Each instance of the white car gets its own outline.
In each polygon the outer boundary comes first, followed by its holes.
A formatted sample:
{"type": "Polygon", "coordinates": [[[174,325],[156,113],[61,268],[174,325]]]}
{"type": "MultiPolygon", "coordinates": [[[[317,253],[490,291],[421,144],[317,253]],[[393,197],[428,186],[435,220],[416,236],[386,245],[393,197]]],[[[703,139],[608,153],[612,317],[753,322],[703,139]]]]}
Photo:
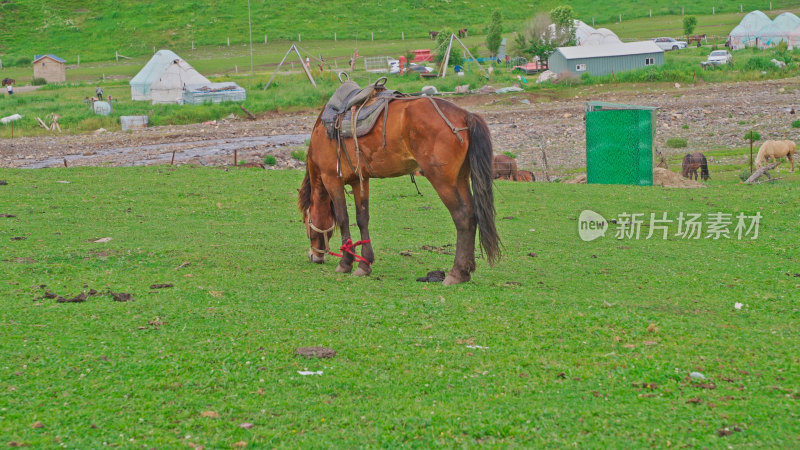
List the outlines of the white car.
{"type": "Polygon", "coordinates": [[[726,50],[713,50],[709,55],[706,62],[708,64],[716,65],[727,64],[732,61],[732,55],[726,50]]]}
{"type": "Polygon", "coordinates": [[[667,37],[661,37],[652,39],[661,49],[665,51],[682,49],[688,47],[687,42],[683,41],[678,41],[673,38],[667,37]]]}

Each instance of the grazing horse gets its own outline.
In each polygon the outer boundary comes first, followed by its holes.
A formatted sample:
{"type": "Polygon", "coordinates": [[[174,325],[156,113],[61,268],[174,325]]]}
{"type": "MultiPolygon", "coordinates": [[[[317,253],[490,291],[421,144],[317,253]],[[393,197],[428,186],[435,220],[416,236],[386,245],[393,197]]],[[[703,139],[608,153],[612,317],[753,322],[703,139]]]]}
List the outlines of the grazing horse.
{"type": "Polygon", "coordinates": [[[531,171],[523,170],[519,170],[518,173],[518,181],[527,182],[531,182],[535,181],[535,176],[531,171]]]}
{"type": "Polygon", "coordinates": [[[766,140],[759,149],[755,162],[757,167],[763,166],[765,159],[768,163],[770,157],[774,163],[777,157],[787,157],[791,164],[791,171],[794,172],[794,168],[793,155],[797,146],[793,141],[787,140],[766,140]]]}
{"type": "Polygon", "coordinates": [[[693,174],[693,179],[698,180],[697,168],[701,168],[701,179],[705,181],[710,178],[706,157],[700,151],[692,154],[687,154],[682,161],[682,177],[692,179],[693,174]]]}
{"type": "Polygon", "coordinates": [[[4,86],[16,84],[15,80],[10,78],[4,78],[2,81],[2,86],[4,86]]]}
{"type": "Polygon", "coordinates": [[[307,157],[307,169],[299,192],[298,203],[310,242],[309,261],[322,264],[330,250],[329,241],[336,227],[340,229],[342,240],[342,256],[335,271],[345,273],[351,272],[354,260],[358,260],[357,276],[370,275],[375,258],[369,232],[369,179],[404,176],[420,168],[449,211],[457,229],[455,262],[443,284],[450,285],[468,281],[476,268],[475,255],[476,229],[484,253],[491,266],[500,258],[500,242],[495,225],[495,211],[492,187],[492,149],[489,128],[481,117],[441,99],[408,97],[393,100],[377,120],[373,129],[355,142],[353,138],[342,139],[342,145],[328,135],[320,115],[312,131],[307,157]],[[344,185],[351,185],[361,240],[354,244],[351,238],[344,185]],[[355,245],[363,245],[360,256],[355,254],[355,245]]]}
{"type": "Polygon", "coordinates": [[[467,37],[467,28],[463,28],[458,30],[458,36],[459,38],[463,38],[467,37]]]}
{"type": "Polygon", "coordinates": [[[431,40],[435,40],[437,37],[439,33],[438,31],[429,31],[429,35],[431,40]]]}
{"type": "Polygon", "coordinates": [[[492,163],[493,171],[493,179],[503,179],[517,181],[518,177],[518,173],[516,161],[511,157],[504,155],[494,155],[492,163]]]}

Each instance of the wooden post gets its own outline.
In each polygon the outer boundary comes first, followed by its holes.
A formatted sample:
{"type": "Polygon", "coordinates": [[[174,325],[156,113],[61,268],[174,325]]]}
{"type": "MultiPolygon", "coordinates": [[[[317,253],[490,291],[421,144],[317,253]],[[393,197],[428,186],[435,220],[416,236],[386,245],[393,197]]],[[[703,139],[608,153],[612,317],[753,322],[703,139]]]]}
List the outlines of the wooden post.
{"type": "Polygon", "coordinates": [[[715,15],[715,8],[716,7],[712,6],[712,16],[715,15]]]}
{"type": "Polygon", "coordinates": [[[235,65],[235,73],[238,74],[238,65],[235,65]]]}
{"type": "Polygon", "coordinates": [[[652,20],[653,16],[653,8],[650,8],[650,17],[652,20]]]}
{"type": "Polygon", "coordinates": [[[192,41],[191,44],[192,47],[191,48],[193,51],[195,48],[194,41],[192,41]]]}
{"type": "Polygon", "coordinates": [[[267,34],[265,34],[264,39],[265,46],[267,43],[268,45],[268,38],[267,34]]]}
{"type": "Polygon", "coordinates": [[[153,46],[153,54],[157,53],[156,52],[156,48],[157,47],[153,46]]]}
{"type": "Polygon", "coordinates": [[[303,41],[301,39],[301,34],[298,34],[298,42],[299,42],[303,41]]]}
{"type": "Polygon", "coordinates": [[[740,4],[740,13],[743,13],[743,6],[744,5],[740,4]]]}
{"type": "Polygon", "coordinates": [[[620,15],[619,13],[619,23],[622,23],[621,13],[620,15]]]}
{"type": "Polygon", "coordinates": [[[14,136],[14,121],[12,121],[11,124],[11,137],[13,140],[14,136]]]}
{"type": "MultiPolygon", "coordinates": [[[[78,55],[77,58],[77,64],[79,68],[80,66],[80,55],[78,55]]],[[[0,63],[0,70],[2,67],[2,63],[0,63]]]]}
{"type": "Polygon", "coordinates": [[[173,150],[172,155],[171,161],[170,165],[174,165],[175,156],[175,152],[177,151],[173,150]]]}
{"type": "Polygon", "coordinates": [[[455,35],[451,34],[446,52],[445,51],[445,56],[443,60],[442,65],[440,68],[440,77],[443,78],[446,76],[450,55],[452,49],[453,39],[455,35]]]}
{"type": "Polygon", "coordinates": [[[230,47],[230,39],[231,38],[227,37],[227,46],[230,47]]]}
{"type": "Polygon", "coordinates": [[[546,181],[550,182],[549,173],[548,163],[547,160],[544,145],[542,145],[541,148],[543,160],[544,170],[545,177],[546,181]]]}
{"type": "Polygon", "coordinates": [[[753,132],[751,129],[750,134],[750,167],[751,175],[753,172],[753,132]]]}
{"type": "Polygon", "coordinates": [[[592,17],[592,25],[594,28],[595,24],[595,19],[596,18],[592,17]]]}
{"type": "Polygon", "coordinates": [[[694,69],[693,72],[693,83],[696,87],[696,69],[694,69]]]}
{"type": "Polygon", "coordinates": [[[334,30],[333,35],[333,42],[336,42],[336,33],[334,30]]]}
{"type": "Polygon", "coordinates": [[[117,63],[119,60],[119,56],[118,51],[115,51],[115,57],[117,63]]]}
{"type": "Polygon", "coordinates": [[[375,41],[374,40],[374,32],[371,32],[371,40],[375,41]]]}
{"type": "Polygon", "coordinates": [[[66,158],[63,158],[64,167],[67,168],[68,166],[68,164],[66,158]]]}
{"type": "Polygon", "coordinates": [[[404,32],[401,32],[401,40],[404,40],[404,32]]]}
{"type": "Polygon", "coordinates": [[[684,9],[682,6],[682,16],[684,16],[684,9]]]}
{"type": "Polygon", "coordinates": [[[234,149],[234,166],[238,166],[238,149],[234,149]]]}

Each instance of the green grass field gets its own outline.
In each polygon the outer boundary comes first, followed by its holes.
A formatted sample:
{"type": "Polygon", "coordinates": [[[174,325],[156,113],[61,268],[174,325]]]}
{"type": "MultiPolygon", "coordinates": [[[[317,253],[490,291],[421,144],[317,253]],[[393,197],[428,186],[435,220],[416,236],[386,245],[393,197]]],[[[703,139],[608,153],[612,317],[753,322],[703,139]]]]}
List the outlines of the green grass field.
{"type": "MultiPolygon", "coordinates": [[[[224,46],[229,38],[234,45],[249,42],[248,2],[241,0],[222,2],[205,2],[197,0],[164,3],[129,0],[58,0],[44,4],[23,0],[10,0],[0,4],[0,16],[4,25],[0,30],[0,52],[9,63],[38,54],[56,53],[74,63],[79,53],[83,61],[110,60],[116,51],[128,56],[141,56],[151,52],[152,47],[189,48],[193,42],[198,46],[224,46]]],[[[252,0],[250,4],[254,41],[263,42],[265,34],[270,39],[327,39],[358,39],[398,40],[403,32],[409,38],[425,38],[429,30],[468,28],[474,34],[484,35],[492,11],[498,8],[504,15],[505,31],[512,32],[539,12],[546,12],[563,3],[571,5],[579,18],[587,23],[612,24],[622,15],[623,21],[655,15],[680,15],[683,7],[686,14],[710,15],[714,6],[717,13],[736,13],[741,4],[746,12],[756,9],[770,11],[770,2],[763,0],[742,0],[735,2],[700,0],[689,2],[646,0],[637,2],[576,0],[566,2],[551,0],[524,3],[508,0],[495,0],[481,3],[458,1],[433,2],[392,0],[373,4],[350,0],[331,2],[313,0],[305,2],[252,0]]],[[[775,9],[798,7],[797,0],[771,0],[775,9]]]]}
{"type": "Polygon", "coordinates": [[[430,270],[450,267],[453,256],[422,250],[424,245],[446,248],[456,240],[452,221],[426,181],[420,183],[424,196],[419,198],[406,177],[372,182],[372,233],[377,259],[372,277],[362,279],[334,273],[334,262],[314,266],[305,259],[308,243],[294,203],[302,172],[180,167],[76,168],[31,171],[0,169],[0,214],[16,216],[0,218],[0,299],[0,434],[3,443],[40,447],[228,447],[243,442],[256,447],[456,446],[699,447],[796,447],[800,375],[798,353],[800,246],[796,240],[798,176],[782,171],[783,180],[755,186],[739,185],[732,172],[714,172],[708,189],[682,190],[640,187],[499,182],[495,186],[499,231],[505,247],[504,259],[492,269],[481,259],[472,282],[450,288],[413,281],[430,270]],[[606,237],[585,243],[578,238],[578,214],[588,208],[610,219],[624,213],[700,213],[762,214],[758,239],[644,239],[614,239],[613,224],[606,237]],[[119,303],[104,294],[76,304],[42,298],[47,290],[69,298],[89,289],[132,293],[134,302],[119,303]],[[293,354],[297,346],[333,347],[339,354],[330,360],[303,359],[293,354]],[[154,283],[172,283],[173,288],[149,289],[154,283]],[[322,371],[322,375],[300,376],[301,370],[322,371]],[[705,381],[689,378],[692,371],[703,373],[705,381]]]}

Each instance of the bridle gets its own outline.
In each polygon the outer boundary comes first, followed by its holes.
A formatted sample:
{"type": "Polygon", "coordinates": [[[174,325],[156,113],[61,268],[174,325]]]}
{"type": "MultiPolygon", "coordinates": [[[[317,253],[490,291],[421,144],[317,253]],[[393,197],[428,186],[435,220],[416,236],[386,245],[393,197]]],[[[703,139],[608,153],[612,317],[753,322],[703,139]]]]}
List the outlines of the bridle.
{"type": "Polygon", "coordinates": [[[335,220],[333,225],[329,228],[324,230],[317,227],[312,223],[310,215],[310,208],[306,209],[307,227],[307,237],[311,240],[310,234],[311,230],[322,234],[324,241],[324,250],[318,249],[311,245],[310,248],[313,253],[318,256],[324,256],[328,253],[330,249],[329,244],[329,239],[326,233],[333,231],[335,227],[335,220]]]}

